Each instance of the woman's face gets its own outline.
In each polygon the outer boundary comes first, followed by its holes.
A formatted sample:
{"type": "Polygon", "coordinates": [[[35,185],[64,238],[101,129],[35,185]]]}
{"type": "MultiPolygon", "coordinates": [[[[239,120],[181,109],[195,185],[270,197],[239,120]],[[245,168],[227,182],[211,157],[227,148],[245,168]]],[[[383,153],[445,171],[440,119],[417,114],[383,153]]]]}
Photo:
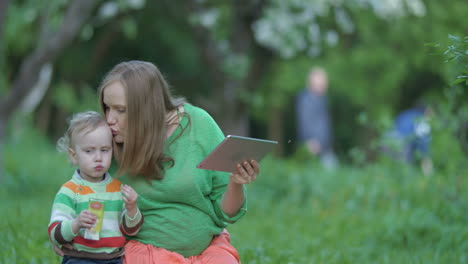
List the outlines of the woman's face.
{"type": "Polygon", "coordinates": [[[111,129],[114,141],[117,143],[123,143],[126,134],[127,120],[127,102],[126,95],[123,85],[118,81],[116,81],[104,88],[103,95],[103,100],[105,112],[106,119],[108,124],[111,129]]]}

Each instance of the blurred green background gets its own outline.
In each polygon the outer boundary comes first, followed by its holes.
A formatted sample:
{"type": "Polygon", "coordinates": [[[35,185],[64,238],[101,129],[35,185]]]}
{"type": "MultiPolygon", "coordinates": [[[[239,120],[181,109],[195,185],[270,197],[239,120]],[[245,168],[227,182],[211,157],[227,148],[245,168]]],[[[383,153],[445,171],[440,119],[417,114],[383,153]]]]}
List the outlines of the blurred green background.
{"type": "Polygon", "coordinates": [[[463,0],[390,0],[384,1],[362,0],[247,0],[243,1],[201,0],[172,1],[118,0],[114,1],[80,0],[70,1],[0,0],[0,195],[3,218],[0,222],[0,263],[59,263],[48,242],[47,231],[51,204],[57,190],[71,175],[73,170],[66,158],[55,150],[55,141],[65,132],[67,116],[79,111],[98,108],[96,88],[106,72],[118,62],[135,59],[151,61],[159,67],[177,94],[184,96],[192,103],[205,109],[216,119],[225,134],[237,134],[277,140],[280,144],[275,153],[262,161],[262,171],[257,181],[249,187],[249,212],[243,219],[228,228],[244,263],[468,263],[468,97],[467,93],[468,65],[468,3],[463,0]],[[333,170],[326,170],[297,143],[294,98],[305,86],[306,75],[312,66],[321,66],[328,72],[330,84],[328,94],[333,126],[334,147],[341,165],[333,170]],[[431,144],[432,172],[424,173],[417,164],[405,164],[387,159],[379,151],[383,137],[398,113],[419,103],[429,104],[435,111],[431,123],[431,144]]]}

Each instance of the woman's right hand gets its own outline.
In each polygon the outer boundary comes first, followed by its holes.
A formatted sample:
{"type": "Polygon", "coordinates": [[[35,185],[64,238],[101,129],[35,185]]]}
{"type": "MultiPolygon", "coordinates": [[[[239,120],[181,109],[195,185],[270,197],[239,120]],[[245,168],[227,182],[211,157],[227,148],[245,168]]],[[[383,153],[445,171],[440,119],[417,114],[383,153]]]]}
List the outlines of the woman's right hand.
{"type": "MultiPolygon", "coordinates": [[[[64,256],[63,250],[58,246],[57,245],[53,245],[53,251],[58,255],[62,257],[64,256]]],[[[65,247],[69,249],[72,249],[72,245],[70,244],[65,244],[61,246],[65,247]]]]}

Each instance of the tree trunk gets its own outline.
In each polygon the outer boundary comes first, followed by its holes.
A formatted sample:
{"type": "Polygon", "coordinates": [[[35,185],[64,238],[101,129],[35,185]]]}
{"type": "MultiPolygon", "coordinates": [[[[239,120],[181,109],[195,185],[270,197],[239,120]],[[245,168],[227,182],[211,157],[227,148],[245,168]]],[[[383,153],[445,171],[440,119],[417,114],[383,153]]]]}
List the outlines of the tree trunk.
{"type": "Polygon", "coordinates": [[[207,70],[212,79],[212,95],[208,98],[201,98],[199,101],[205,109],[211,114],[225,134],[248,135],[248,119],[246,115],[245,107],[240,107],[236,89],[242,86],[240,81],[231,79],[223,70],[223,57],[218,50],[218,48],[209,31],[201,27],[194,27],[194,33],[201,52],[203,63],[207,66],[207,70]]]}
{"type": "Polygon", "coordinates": [[[53,108],[52,110],[50,95],[46,95],[44,99],[43,99],[36,112],[34,117],[35,127],[36,128],[40,131],[45,134],[48,134],[48,130],[50,126],[52,119],[53,108]]]}
{"type": "Polygon", "coordinates": [[[20,111],[24,113],[32,113],[37,107],[43,99],[49,87],[52,75],[53,69],[52,71],[52,66],[50,63],[43,65],[42,69],[41,69],[39,74],[37,83],[30,89],[29,93],[22,101],[18,109],[20,111]]]}
{"type": "Polygon", "coordinates": [[[30,90],[36,83],[38,79],[39,72],[44,64],[55,61],[60,54],[72,41],[78,33],[82,25],[90,14],[95,4],[96,0],[75,0],[69,7],[66,12],[62,26],[57,33],[52,36],[43,46],[39,46],[31,55],[27,56],[21,65],[18,75],[13,83],[11,92],[4,98],[0,102],[0,111],[6,113],[7,118],[15,111],[18,104],[26,97],[30,90]]]}
{"type": "Polygon", "coordinates": [[[240,102],[234,98],[226,99],[220,105],[219,112],[213,116],[218,119],[218,123],[225,134],[227,135],[231,134],[232,135],[248,136],[249,128],[249,121],[246,109],[246,107],[242,107],[240,102]]]}
{"type": "MultiPolygon", "coordinates": [[[[248,1],[241,5],[233,3],[231,7],[233,11],[232,32],[232,38],[229,39],[229,48],[234,55],[248,56],[252,62],[246,75],[241,80],[231,76],[223,70],[226,55],[220,51],[211,31],[201,26],[193,26],[193,32],[201,51],[202,59],[207,67],[207,70],[212,78],[213,92],[211,97],[200,100],[205,108],[212,114],[225,134],[233,134],[247,136],[249,135],[249,125],[248,108],[246,104],[240,99],[239,94],[244,94],[254,90],[261,78],[265,64],[258,66],[257,61],[269,57],[264,55],[269,53],[255,43],[251,24],[261,15],[261,11],[264,5],[264,1],[248,1]]],[[[186,11],[193,12],[202,12],[204,8],[201,4],[194,1],[189,1],[186,11]]]]}
{"type": "MultiPolygon", "coordinates": [[[[6,120],[2,112],[0,112],[0,184],[3,180],[4,176],[4,167],[3,159],[4,147],[6,131],[6,120]]],[[[3,47],[3,35],[5,24],[4,22],[9,2],[8,0],[0,0],[0,54],[4,54],[3,47]]],[[[0,58],[0,72],[3,68],[4,58],[2,55],[3,58],[0,58]]]]}
{"type": "MultiPolygon", "coordinates": [[[[9,2],[8,0],[0,0],[0,54],[4,54],[3,49],[3,33],[5,25],[5,23],[4,23],[6,15],[9,2]]],[[[2,68],[3,60],[4,59],[0,59],[0,69],[2,68]]]]}
{"type": "Polygon", "coordinates": [[[276,107],[269,110],[268,125],[268,139],[272,139],[273,140],[278,141],[278,145],[275,149],[275,153],[278,157],[284,153],[284,143],[283,145],[284,131],[283,114],[280,107],[276,107]]]}
{"type": "MultiPolygon", "coordinates": [[[[6,130],[6,119],[4,115],[4,113],[0,112],[0,183],[3,182],[4,176],[4,165],[3,158],[6,130]]],[[[3,35],[5,24],[5,19],[9,1],[7,0],[0,0],[0,54],[4,54],[3,47],[3,35]]],[[[2,70],[4,61],[4,56],[2,56],[3,58],[0,58],[0,70],[2,70]]]]}
{"type": "MultiPolygon", "coordinates": [[[[49,35],[47,31],[42,31],[41,34],[48,34],[47,38],[41,35],[38,39],[45,39],[44,44],[39,46],[29,55],[25,59],[21,64],[18,74],[13,82],[9,93],[0,100],[0,117],[1,126],[0,143],[2,147],[6,136],[6,126],[11,116],[18,108],[20,104],[27,96],[38,81],[40,71],[45,64],[54,62],[61,53],[73,40],[78,33],[84,23],[88,18],[93,10],[97,2],[96,0],[74,0],[68,7],[64,16],[61,28],[56,32],[49,35]]],[[[0,171],[0,182],[2,182],[3,171],[0,171]]],[[[3,160],[0,155],[0,164],[3,164],[3,160]]],[[[1,8],[2,13],[7,11],[1,8]]],[[[1,2],[2,6],[5,3],[1,2]]],[[[0,169],[3,170],[3,165],[0,169]]]]}
{"type": "Polygon", "coordinates": [[[4,172],[5,174],[4,168],[3,157],[5,140],[6,138],[6,120],[4,120],[3,116],[0,112],[0,183],[2,183],[4,178],[4,172]]]}

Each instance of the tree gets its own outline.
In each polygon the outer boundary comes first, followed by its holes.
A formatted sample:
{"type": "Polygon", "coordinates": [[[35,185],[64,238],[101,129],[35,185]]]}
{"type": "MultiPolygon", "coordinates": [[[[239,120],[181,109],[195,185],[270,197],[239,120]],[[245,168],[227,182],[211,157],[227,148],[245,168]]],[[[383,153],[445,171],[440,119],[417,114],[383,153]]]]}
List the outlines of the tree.
{"type": "MultiPolygon", "coordinates": [[[[6,134],[6,125],[11,117],[31,91],[38,81],[41,70],[49,64],[53,64],[63,51],[73,40],[80,31],[81,27],[91,14],[97,4],[97,0],[74,0],[67,8],[60,28],[55,32],[49,32],[49,29],[42,30],[38,39],[43,40],[42,45],[37,46],[32,52],[25,57],[7,93],[0,101],[0,155],[3,154],[3,146],[6,134]]],[[[1,155],[0,158],[0,173],[3,174],[3,160],[1,155]]],[[[43,26],[47,27],[47,22],[44,22],[43,26]]],[[[7,10],[2,8],[3,13],[7,10]]]]}
{"type": "MultiPolygon", "coordinates": [[[[203,61],[210,73],[212,89],[211,96],[207,96],[202,104],[216,116],[225,132],[247,134],[249,113],[252,108],[264,114],[253,114],[268,121],[268,137],[281,140],[282,120],[282,110],[289,97],[304,83],[299,72],[308,70],[295,68],[296,79],[289,83],[277,82],[286,73],[277,71],[281,64],[294,64],[297,59],[302,60],[317,61],[324,58],[328,48],[338,46],[340,39],[347,44],[356,45],[352,41],[359,38],[360,18],[356,16],[364,11],[367,16],[372,15],[375,21],[384,24],[406,17],[423,17],[426,13],[426,4],[422,1],[397,0],[393,2],[359,1],[286,1],[274,0],[270,1],[244,1],[241,5],[233,3],[221,3],[214,1],[192,1],[186,11],[188,17],[193,18],[191,24],[202,54],[203,61]],[[268,86],[260,90],[262,84],[268,86]]],[[[301,62],[295,65],[302,67],[310,67],[311,63],[307,64],[301,62]]],[[[357,96],[364,94],[356,92],[357,96]]]]}
{"type": "Polygon", "coordinates": [[[453,1],[449,7],[436,0],[412,1],[402,0],[388,1],[272,1],[264,10],[264,14],[254,25],[256,40],[262,45],[273,51],[275,56],[264,80],[251,97],[256,120],[261,121],[268,120],[271,135],[281,130],[292,116],[283,116],[291,107],[290,102],[298,90],[303,88],[307,70],[314,65],[324,66],[330,74],[330,96],[337,142],[341,144],[338,149],[343,152],[356,145],[366,144],[375,132],[368,127],[359,126],[356,117],[359,113],[366,113],[372,120],[376,120],[383,125],[390,122],[395,113],[432,94],[441,94],[440,88],[445,82],[445,66],[436,63],[432,57],[427,55],[427,50],[423,45],[429,41],[442,39],[450,32],[463,33],[463,19],[468,7],[463,1],[453,1]],[[267,114],[277,112],[270,119],[267,114]]]}
{"type": "MultiPolygon", "coordinates": [[[[3,31],[3,27],[5,19],[6,11],[8,7],[9,1],[10,0],[0,0],[0,53],[3,54],[2,41],[3,31]]],[[[1,61],[0,64],[1,66],[1,61]]]]}
{"type": "Polygon", "coordinates": [[[201,53],[202,59],[210,74],[212,89],[211,96],[204,98],[199,97],[200,102],[213,114],[226,134],[248,135],[249,131],[249,117],[247,103],[243,98],[255,89],[266,68],[261,65],[267,65],[272,58],[272,54],[256,42],[251,26],[261,15],[267,1],[244,1],[242,5],[232,2],[226,4],[214,5],[204,4],[192,0],[186,9],[187,14],[192,13],[193,18],[191,25],[194,35],[201,53]]]}

